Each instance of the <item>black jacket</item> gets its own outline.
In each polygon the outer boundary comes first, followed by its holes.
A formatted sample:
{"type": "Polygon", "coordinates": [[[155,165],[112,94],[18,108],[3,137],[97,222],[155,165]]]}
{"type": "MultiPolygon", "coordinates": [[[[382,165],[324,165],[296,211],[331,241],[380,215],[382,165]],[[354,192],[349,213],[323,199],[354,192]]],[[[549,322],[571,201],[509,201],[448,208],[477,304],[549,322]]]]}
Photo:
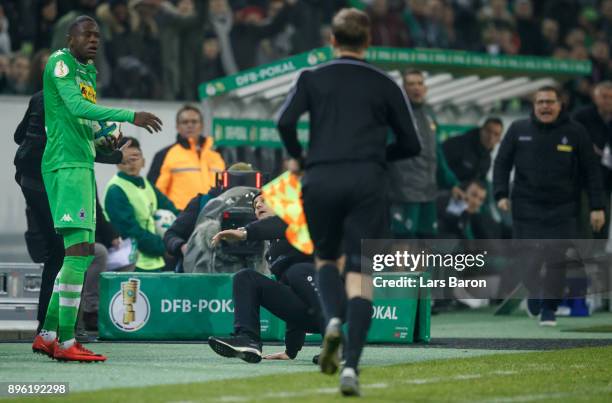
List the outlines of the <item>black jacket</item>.
{"type": "Polygon", "coordinates": [[[41,165],[42,158],[46,142],[44,107],[43,96],[43,92],[39,91],[32,96],[29,102],[27,110],[22,120],[17,127],[14,134],[14,141],[19,145],[14,159],[14,163],[16,167],[16,178],[19,183],[21,175],[24,175],[42,182],[41,165]]]}
{"type": "Polygon", "coordinates": [[[419,154],[421,147],[416,130],[410,104],[404,92],[390,76],[364,61],[359,59],[345,57],[328,62],[309,70],[302,71],[280,110],[277,125],[285,147],[292,158],[302,159],[303,148],[298,141],[296,126],[300,116],[308,110],[310,114],[309,147],[305,167],[319,164],[345,162],[373,162],[385,165],[387,161],[392,161],[407,158],[419,154]],[[396,142],[387,146],[389,126],[396,135],[396,142]]]}
{"type": "Polygon", "coordinates": [[[533,115],[528,119],[517,120],[511,125],[502,141],[494,166],[494,196],[496,200],[508,197],[510,193],[509,181],[511,169],[515,167],[514,187],[512,193],[512,211],[514,219],[544,220],[554,220],[573,218],[577,216],[581,188],[586,188],[592,210],[604,209],[604,202],[598,163],[594,155],[591,141],[583,126],[569,119],[566,113],[562,112],[559,118],[551,124],[541,124],[533,115]]]}
{"type": "MultiPolygon", "coordinates": [[[[31,97],[25,114],[22,120],[17,127],[14,134],[14,141],[19,145],[14,159],[14,163],[16,167],[16,179],[19,184],[22,176],[38,181],[42,185],[41,163],[46,143],[45,121],[43,91],[39,91],[31,97]]],[[[121,151],[116,150],[109,154],[96,153],[95,161],[101,163],[116,164],[120,163],[123,157],[121,151]]]]}
{"type": "MultiPolygon", "coordinates": [[[[585,127],[589,135],[594,146],[602,153],[607,144],[612,145],[612,121],[606,124],[599,113],[595,105],[591,105],[579,109],[573,116],[573,118],[585,127]]],[[[601,171],[604,187],[608,195],[612,190],[612,178],[610,174],[610,170],[605,166],[601,166],[601,171]]]]}
{"type": "Polygon", "coordinates": [[[453,137],[445,141],[442,146],[446,160],[450,168],[454,173],[459,181],[463,182],[475,179],[485,180],[489,169],[491,165],[491,158],[490,151],[483,146],[480,140],[480,128],[475,128],[461,135],[453,137]]]}
{"type": "Polygon", "coordinates": [[[120,237],[119,233],[106,218],[104,214],[103,210],[99,202],[99,199],[96,194],[96,220],[95,241],[104,245],[105,247],[110,248],[113,240],[120,237]]]}
{"type": "Polygon", "coordinates": [[[286,239],[285,234],[288,225],[279,216],[272,216],[248,224],[245,228],[247,231],[247,240],[251,241],[271,241],[266,252],[266,259],[270,267],[271,272],[275,275],[277,279],[281,280],[284,273],[290,266],[296,263],[307,262],[313,262],[312,256],[306,255],[293,247],[286,239]]]}

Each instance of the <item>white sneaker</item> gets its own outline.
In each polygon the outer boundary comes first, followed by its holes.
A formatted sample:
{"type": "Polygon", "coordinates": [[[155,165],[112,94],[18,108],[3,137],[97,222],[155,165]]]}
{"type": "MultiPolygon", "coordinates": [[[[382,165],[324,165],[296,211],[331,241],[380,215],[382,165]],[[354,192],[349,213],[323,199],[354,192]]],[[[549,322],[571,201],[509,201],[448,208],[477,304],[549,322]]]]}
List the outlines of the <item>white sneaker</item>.
{"type": "Polygon", "coordinates": [[[353,368],[345,367],[342,371],[340,377],[340,390],[343,396],[360,396],[359,380],[356,372],[353,368]]]}

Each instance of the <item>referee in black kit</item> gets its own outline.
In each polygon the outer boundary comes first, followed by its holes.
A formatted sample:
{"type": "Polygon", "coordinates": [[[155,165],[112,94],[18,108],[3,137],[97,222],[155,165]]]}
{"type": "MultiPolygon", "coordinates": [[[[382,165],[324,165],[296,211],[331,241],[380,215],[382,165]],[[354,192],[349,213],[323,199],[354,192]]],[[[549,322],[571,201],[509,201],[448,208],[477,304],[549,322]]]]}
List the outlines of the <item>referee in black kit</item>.
{"type": "Polygon", "coordinates": [[[278,114],[278,127],[283,143],[292,159],[289,164],[290,170],[298,174],[304,169],[302,197],[308,227],[315,246],[315,260],[317,271],[317,286],[327,325],[319,362],[322,373],[333,374],[338,370],[342,319],[348,321],[347,345],[345,351],[346,362],[340,377],[340,390],[345,395],[359,395],[357,366],[371,321],[372,311],[372,280],[369,274],[360,272],[361,239],[383,239],[388,232],[386,173],[386,162],[418,155],[421,148],[413,121],[409,102],[404,92],[388,75],[364,61],[365,52],[370,42],[370,21],[366,14],[355,8],[340,10],[333,18],[331,40],[337,59],[301,73],[278,114]],[[301,114],[310,112],[310,132],[308,152],[305,156],[297,138],[296,126],[301,114]],[[396,135],[395,143],[387,145],[389,126],[396,135]]]}

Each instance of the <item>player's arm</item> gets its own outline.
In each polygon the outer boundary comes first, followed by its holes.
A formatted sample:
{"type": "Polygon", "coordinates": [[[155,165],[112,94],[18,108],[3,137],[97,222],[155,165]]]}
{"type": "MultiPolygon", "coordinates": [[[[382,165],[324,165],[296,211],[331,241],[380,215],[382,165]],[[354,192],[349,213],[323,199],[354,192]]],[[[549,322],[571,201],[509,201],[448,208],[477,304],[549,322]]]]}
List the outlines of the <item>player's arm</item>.
{"type": "Polygon", "coordinates": [[[76,117],[92,120],[127,122],[132,123],[137,126],[142,127],[151,133],[161,131],[162,121],[156,116],[147,112],[137,112],[126,110],[101,106],[90,102],[84,99],[78,86],[76,80],[76,67],[65,60],[58,58],[53,71],[49,72],[54,82],[58,92],[69,112],[76,117]]]}
{"type": "Polygon", "coordinates": [[[69,112],[74,116],[85,119],[92,120],[127,122],[134,123],[135,112],[127,110],[111,108],[98,105],[88,101],[84,98],[78,85],[76,79],[76,67],[72,64],[65,60],[58,58],[52,72],[49,72],[54,82],[58,92],[69,112]]]}
{"type": "Polygon", "coordinates": [[[396,136],[396,142],[387,146],[386,157],[387,161],[392,161],[404,159],[418,155],[421,151],[421,144],[415,122],[413,112],[407,97],[403,90],[397,84],[393,83],[389,88],[389,94],[385,97],[388,101],[388,122],[396,136]]]}
{"type": "Polygon", "coordinates": [[[277,116],[277,127],[279,131],[281,139],[289,155],[296,160],[301,160],[303,157],[303,150],[301,145],[298,140],[297,125],[300,117],[308,108],[308,100],[306,87],[306,81],[309,73],[305,71],[298,76],[296,83],[290,91],[277,116]]]}

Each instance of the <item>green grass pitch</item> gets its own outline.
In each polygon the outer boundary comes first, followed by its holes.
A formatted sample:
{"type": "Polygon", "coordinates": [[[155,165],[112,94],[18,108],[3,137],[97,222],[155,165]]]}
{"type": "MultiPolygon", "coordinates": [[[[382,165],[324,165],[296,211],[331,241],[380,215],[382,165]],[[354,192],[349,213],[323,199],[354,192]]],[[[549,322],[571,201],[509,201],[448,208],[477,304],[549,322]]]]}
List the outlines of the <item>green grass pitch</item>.
{"type": "MultiPolygon", "coordinates": [[[[601,313],[588,318],[560,318],[558,328],[542,328],[522,314],[501,318],[486,310],[437,316],[433,318],[432,337],[434,342],[446,337],[483,341],[482,348],[441,345],[434,348],[422,346],[400,347],[367,346],[364,353],[361,380],[363,396],[362,402],[487,402],[504,403],[527,402],[610,402],[612,398],[612,334],[605,331],[612,321],[612,313],[601,313]],[[604,343],[608,346],[541,351],[557,341],[573,342],[577,339],[604,343]],[[541,341],[539,349],[527,351],[512,349],[511,344],[525,339],[541,341]]],[[[337,390],[338,377],[323,376],[311,362],[312,356],[318,352],[318,347],[305,347],[295,361],[265,361],[256,365],[217,356],[204,344],[93,343],[87,346],[95,351],[109,355],[109,361],[100,364],[60,363],[32,353],[28,343],[0,343],[0,381],[23,382],[69,382],[71,394],[54,398],[10,398],[5,401],[110,402],[130,403],[145,402],[315,402],[342,401],[337,390]]],[[[280,346],[266,346],[264,353],[279,351],[280,346]]]]}
{"type": "MultiPolygon", "coordinates": [[[[539,402],[604,402],[612,400],[612,347],[602,347],[551,351],[507,354],[494,354],[465,358],[443,359],[386,366],[369,366],[364,368],[361,379],[364,401],[391,402],[539,402]]],[[[342,401],[337,391],[337,378],[319,374],[314,366],[308,367],[299,362],[302,372],[284,373],[203,382],[79,392],[73,392],[66,396],[48,399],[64,402],[214,402],[286,401],[313,402],[342,401]]],[[[228,360],[215,366],[218,371],[228,371],[239,366],[244,370],[255,369],[259,366],[274,366],[272,362],[255,365],[228,360]]],[[[70,366],[82,371],[97,373],[102,365],[57,364],[49,363],[48,370],[70,366]]],[[[164,371],[137,363],[132,363],[144,379],[152,371],[164,371]]],[[[37,401],[41,398],[10,399],[10,401],[37,401]]],[[[404,349],[417,355],[420,349],[404,349]]],[[[206,363],[202,363],[202,371],[206,370],[206,363]]]]}

